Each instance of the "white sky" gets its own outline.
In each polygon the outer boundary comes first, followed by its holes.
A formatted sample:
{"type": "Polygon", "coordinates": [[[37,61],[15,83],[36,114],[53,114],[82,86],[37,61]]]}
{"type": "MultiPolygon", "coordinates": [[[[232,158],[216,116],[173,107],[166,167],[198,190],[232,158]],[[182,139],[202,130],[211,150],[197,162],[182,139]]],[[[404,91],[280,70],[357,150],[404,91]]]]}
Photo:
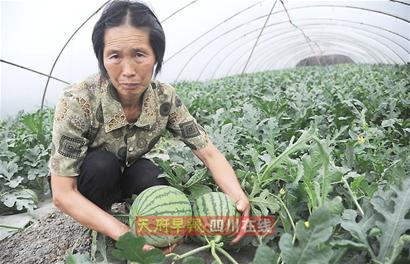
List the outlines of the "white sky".
{"type": "MultiPolygon", "coordinates": [[[[206,79],[240,73],[259,32],[272,6],[274,0],[200,0],[163,23],[167,39],[166,59],[193,40],[219,23],[253,4],[260,2],[251,8],[226,22],[165,63],[161,75],[157,78],[168,83],[177,79],[206,79]]],[[[357,62],[403,63],[399,56],[406,62],[410,61],[410,42],[398,36],[374,27],[324,19],[346,19],[385,28],[410,38],[410,27],[408,23],[372,12],[340,7],[293,8],[298,6],[319,5],[350,5],[388,12],[397,16],[410,20],[410,7],[387,1],[306,1],[286,0],[285,4],[294,23],[300,26],[311,39],[318,43],[325,54],[336,53],[349,55],[357,62]],[[322,23],[328,23],[328,25],[317,26],[322,23]]],[[[65,42],[78,26],[106,0],[27,0],[5,1],[0,0],[1,18],[0,58],[48,74],[55,59],[65,42]]],[[[265,29],[247,70],[254,71],[293,67],[298,61],[312,54],[300,32],[291,27],[284,12],[274,13],[283,10],[279,0],[267,24],[272,25],[265,29]]],[[[15,114],[19,110],[33,111],[40,106],[42,95],[46,81],[45,77],[2,63],[0,67],[0,118],[15,114]]],[[[97,63],[92,50],[91,36],[92,28],[100,14],[92,18],[74,37],[62,54],[53,72],[53,76],[74,83],[97,71],[97,63]]],[[[194,0],[152,0],[147,2],[161,20],[194,0]]],[[[54,105],[60,92],[66,85],[56,81],[50,81],[46,98],[47,105],[54,105]]]]}

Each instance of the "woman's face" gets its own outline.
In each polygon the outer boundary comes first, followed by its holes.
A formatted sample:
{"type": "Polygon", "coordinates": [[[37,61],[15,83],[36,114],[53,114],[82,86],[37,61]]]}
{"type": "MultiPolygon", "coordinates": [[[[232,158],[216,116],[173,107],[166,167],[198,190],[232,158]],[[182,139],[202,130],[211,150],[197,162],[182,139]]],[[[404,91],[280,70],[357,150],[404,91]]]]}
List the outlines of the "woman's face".
{"type": "Polygon", "coordinates": [[[150,45],[149,38],[149,33],[140,28],[133,27],[128,25],[124,25],[116,27],[105,29],[103,58],[105,68],[112,83],[116,89],[120,98],[132,98],[141,95],[147,88],[151,80],[154,66],[156,61],[154,52],[150,45]]]}

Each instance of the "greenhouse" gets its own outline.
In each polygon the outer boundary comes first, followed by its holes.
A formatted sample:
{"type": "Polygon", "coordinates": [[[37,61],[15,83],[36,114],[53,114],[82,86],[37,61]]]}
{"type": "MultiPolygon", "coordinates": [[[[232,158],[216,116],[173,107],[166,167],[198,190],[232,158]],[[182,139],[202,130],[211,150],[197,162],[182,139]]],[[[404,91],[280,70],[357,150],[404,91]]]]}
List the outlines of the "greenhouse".
{"type": "Polygon", "coordinates": [[[0,263],[249,263],[258,264],[331,263],[410,263],[410,0],[343,1],[253,0],[159,0],[21,1],[1,0],[0,110],[0,263]]]}

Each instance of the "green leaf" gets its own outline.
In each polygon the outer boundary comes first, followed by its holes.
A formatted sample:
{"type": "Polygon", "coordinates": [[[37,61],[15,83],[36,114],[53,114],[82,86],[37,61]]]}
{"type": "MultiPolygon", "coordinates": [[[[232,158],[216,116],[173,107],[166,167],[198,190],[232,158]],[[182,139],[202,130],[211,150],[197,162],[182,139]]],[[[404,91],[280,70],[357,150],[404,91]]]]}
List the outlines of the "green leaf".
{"type": "Polygon", "coordinates": [[[189,179],[184,185],[185,188],[188,188],[192,186],[205,180],[207,175],[207,170],[208,169],[205,168],[195,171],[194,175],[191,177],[189,179]]]}
{"type": "Polygon", "coordinates": [[[8,182],[4,184],[8,186],[11,188],[16,188],[24,179],[23,177],[19,176],[16,177],[16,178],[9,181],[10,182],[8,182]]]}
{"type": "Polygon", "coordinates": [[[293,244],[292,239],[292,235],[287,233],[282,236],[279,242],[279,246],[281,250],[281,255],[286,264],[301,263],[307,263],[316,264],[329,263],[333,253],[332,249],[326,243],[333,234],[333,227],[337,224],[339,220],[337,215],[332,214],[328,207],[323,206],[316,210],[309,218],[309,225],[305,225],[304,221],[299,221],[296,225],[296,233],[297,243],[293,244]]]}
{"type": "Polygon", "coordinates": [[[376,221],[376,225],[382,232],[379,240],[380,244],[380,248],[376,259],[382,262],[393,262],[393,249],[395,244],[400,238],[400,236],[410,229],[410,219],[406,218],[406,216],[409,212],[410,208],[410,176],[404,179],[401,189],[400,189],[393,185],[389,191],[384,191],[380,188],[375,194],[371,200],[371,202],[375,210],[383,216],[384,220],[376,221]]]}
{"type": "Polygon", "coordinates": [[[185,178],[188,174],[185,167],[177,163],[172,163],[168,160],[164,161],[159,159],[155,159],[164,172],[164,174],[167,180],[170,184],[172,186],[182,191],[182,184],[186,181],[185,178]]]}
{"type": "Polygon", "coordinates": [[[280,207],[277,201],[268,190],[269,189],[264,189],[261,194],[257,197],[251,198],[250,200],[251,206],[255,208],[255,207],[259,208],[263,216],[265,216],[276,213],[280,208],[280,207]]]}
{"type": "Polygon", "coordinates": [[[70,253],[67,257],[66,259],[66,263],[69,264],[77,264],[92,263],[89,254],[83,254],[79,253],[73,254],[70,253]]]}
{"type": "MultiPolygon", "coordinates": [[[[365,245],[367,250],[374,259],[375,257],[372,248],[368,241],[367,236],[368,231],[374,227],[375,221],[380,217],[375,213],[368,200],[364,200],[362,207],[363,206],[364,215],[359,222],[356,222],[357,214],[356,210],[348,209],[344,210],[341,221],[342,228],[346,230],[351,234],[355,241],[350,241],[352,246],[358,244],[365,245]]],[[[346,245],[348,245],[347,242],[342,242],[346,245]]]]}
{"type": "Polygon", "coordinates": [[[165,257],[161,250],[155,248],[146,252],[143,251],[143,247],[145,243],[145,238],[135,236],[132,232],[127,232],[121,236],[116,243],[116,249],[112,250],[112,255],[122,260],[128,260],[142,264],[162,263],[165,257]]]}
{"type": "Polygon", "coordinates": [[[381,125],[385,128],[386,127],[390,127],[394,129],[394,125],[397,121],[394,117],[393,119],[383,120],[381,125]]]}
{"type": "Polygon", "coordinates": [[[26,209],[30,211],[31,211],[37,207],[38,198],[35,192],[29,189],[23,189],[19,190],[14,190],[3,195],[1,197],[0,201],[4,203],[7,207],[11,207],[15,206],[17,210],[21,210],[26,209]]]}
{"type": "Polygon", "coordinates": [[[266,245],[262,244],[257,248],[253,261],[252,260],[252,264],[276,264],[278,260],[279,256],[274,250],[266,245]]]}
{"type": "Polygon", "coordinates": [[[399,256],[405,245],[406,245],[410,244],[410,235],[402,235],[400,238],[394,245],[392,253],[390,260],[390,263],[394,263],[394,259],[395,261],[398,256],[399,256]]]}
{"type": "Polygon", "coordinates": [[[366,245],[362,243],[354,242],[350,240],[342,239],[344,240],[339,240],[330,244],[333,246],[339,247],[343,247],[354,248],[360,250],[368,250],[367,245],[366,245]]]}
{"type": "Polygon", "coordinates": [[[263,168],[263,172],[260,177],[261,182],[264,182],[264,184],[267,184],[271,182],[270,177],[272,179],[271,174],[274,168],[283,161],[283,159],[287,158],[291,154],[295,152],[305,148],[307,144],[312,138],[313,132],[314,134],[313,129],[311,129],[303,131],[301,135],[296,142],[292,142],[294,141],[294,137],[292,137],[286,149],[278,156],[273,159],[271,163],[267,165],[263,168]]]}
{"type": "Polygon", "coordinates": [[[206,193],[212,192],[212,189],[209,187],[205,185],[201,184],[196,184],[189,187],[188,190],[190,193],[189,198],[190,200],[194,200],[200,196],[206,193]]]}
{"type": "Polygon", "coordinates": [[[107,244],[106,243],[106,236],[100,233],[98,233],[97,239],[96,244],[97,242],[97,249],[101,254],[104,260],[103,262],[106,263],[108,263],[106,248],[107,244]]]}
{"type": "Polygon", "coordinates": [[[10,180],[12,176],[18,172],[18,162],[17,164],[18,159],[14,159],[14,160],[8,162],[0,160],[0,175],[4,175],[4,177],[10,180]]]}
{"type": "Polygon", "coordinates": [[[346,209],[343,214],[341,222],[341,227],[348,231],[349,231],[352,236],[358,241],[367,244],[367,233],[369,229],[373,226],[376,219],[377,215],[373,214],[369,214],[365,209],[365,215],[357,224],[356,220],[357,216],[357,212],[354,210],[350,209],[346,209]]]}
{"type": "Polygon", "coordinates": [[[315,192],[315,188],[314,183],[316,183],[311,180],[305,180],[302,185],[305,192],[308,197],[308,205],[310,209],[314,208],[318,205],[319,201],[318,203],[319,198],[317,197],[317,193],[315,192]]]}
{"type": "Polygon", "coordinates": [[[182,264],[205,264],[205,260],[204,262],[203,258],[195,256],[189,256],[185,258],[184,258],[182,262],[182,264]]]}
{"type": "Polygon", "coordinates": [[[409,213],[410,207],[410,178],[406,178],[403,183],[401,190],[395,186],[391,186],[390,190],[384,191],[381,187],[370,201],[374,208],[371,208],[369,204],[365,203],[363,207],[365,214],[358,223],[356,221],[357,215],[356,211],[349,209],[344,211],[341,223],[342,228],[348,231],[356,241],[363,245],[365,245],[373,260],[385,263],[393,263],[399,254],[408,238],[403,234],[410,229],[410,220],[405,217],[409,213]],[[376,236],[379,241],[379,250],[376,257],[368,240],[369,236],[376,236]]]}
{"type": "Polygon", "coordinates": [[[342,202],[342,198],[339,196],[335,196],[333,199],[327,202],[326,206],[328,206],[328,207],[332,213],[339,215],[341,215],[344,209],[342,202]]]}

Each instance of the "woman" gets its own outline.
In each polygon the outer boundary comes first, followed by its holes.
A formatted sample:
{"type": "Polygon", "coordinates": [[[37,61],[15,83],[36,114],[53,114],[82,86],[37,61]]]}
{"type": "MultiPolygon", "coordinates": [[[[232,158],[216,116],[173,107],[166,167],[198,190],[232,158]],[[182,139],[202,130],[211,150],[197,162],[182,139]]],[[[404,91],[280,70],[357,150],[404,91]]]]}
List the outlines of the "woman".
{"type": "MultiPolygon", "coordinates": [[[[238,181],[233,170],[225,158],[211,142],[202,128],[189,113],[176,94],[173,87],[156,81],[151,81],[153,73],[157,74],[161,69],[165,47],[165,36],[161,25],[151,10],[141,3],[128,1],[115,1],[107,6],[94,28],[92,38],[94,50],[99,64],[100,74],[73,86],[64,92],[56,108],[53,130],[52,151],[49,164],[53,201],[56,206],[85,226],[104,234],[116,240],[124,233],[130,231],[129,227],[105,211],[115,202],[120,201],[153,185],[168,184],[164,178],[157,178],[160,171],[152,162],[141,157],[153,147],[165,129],[182,140],[207,167],[222,190],[236,202],[237,208],[246,217],[249,213],[249,202],[238,181]]],[[[242,237],[239,233],[233,242],[234,244],[242,237]]],[[[145,249],[152,248],[147,245],[145,249]]]]}

